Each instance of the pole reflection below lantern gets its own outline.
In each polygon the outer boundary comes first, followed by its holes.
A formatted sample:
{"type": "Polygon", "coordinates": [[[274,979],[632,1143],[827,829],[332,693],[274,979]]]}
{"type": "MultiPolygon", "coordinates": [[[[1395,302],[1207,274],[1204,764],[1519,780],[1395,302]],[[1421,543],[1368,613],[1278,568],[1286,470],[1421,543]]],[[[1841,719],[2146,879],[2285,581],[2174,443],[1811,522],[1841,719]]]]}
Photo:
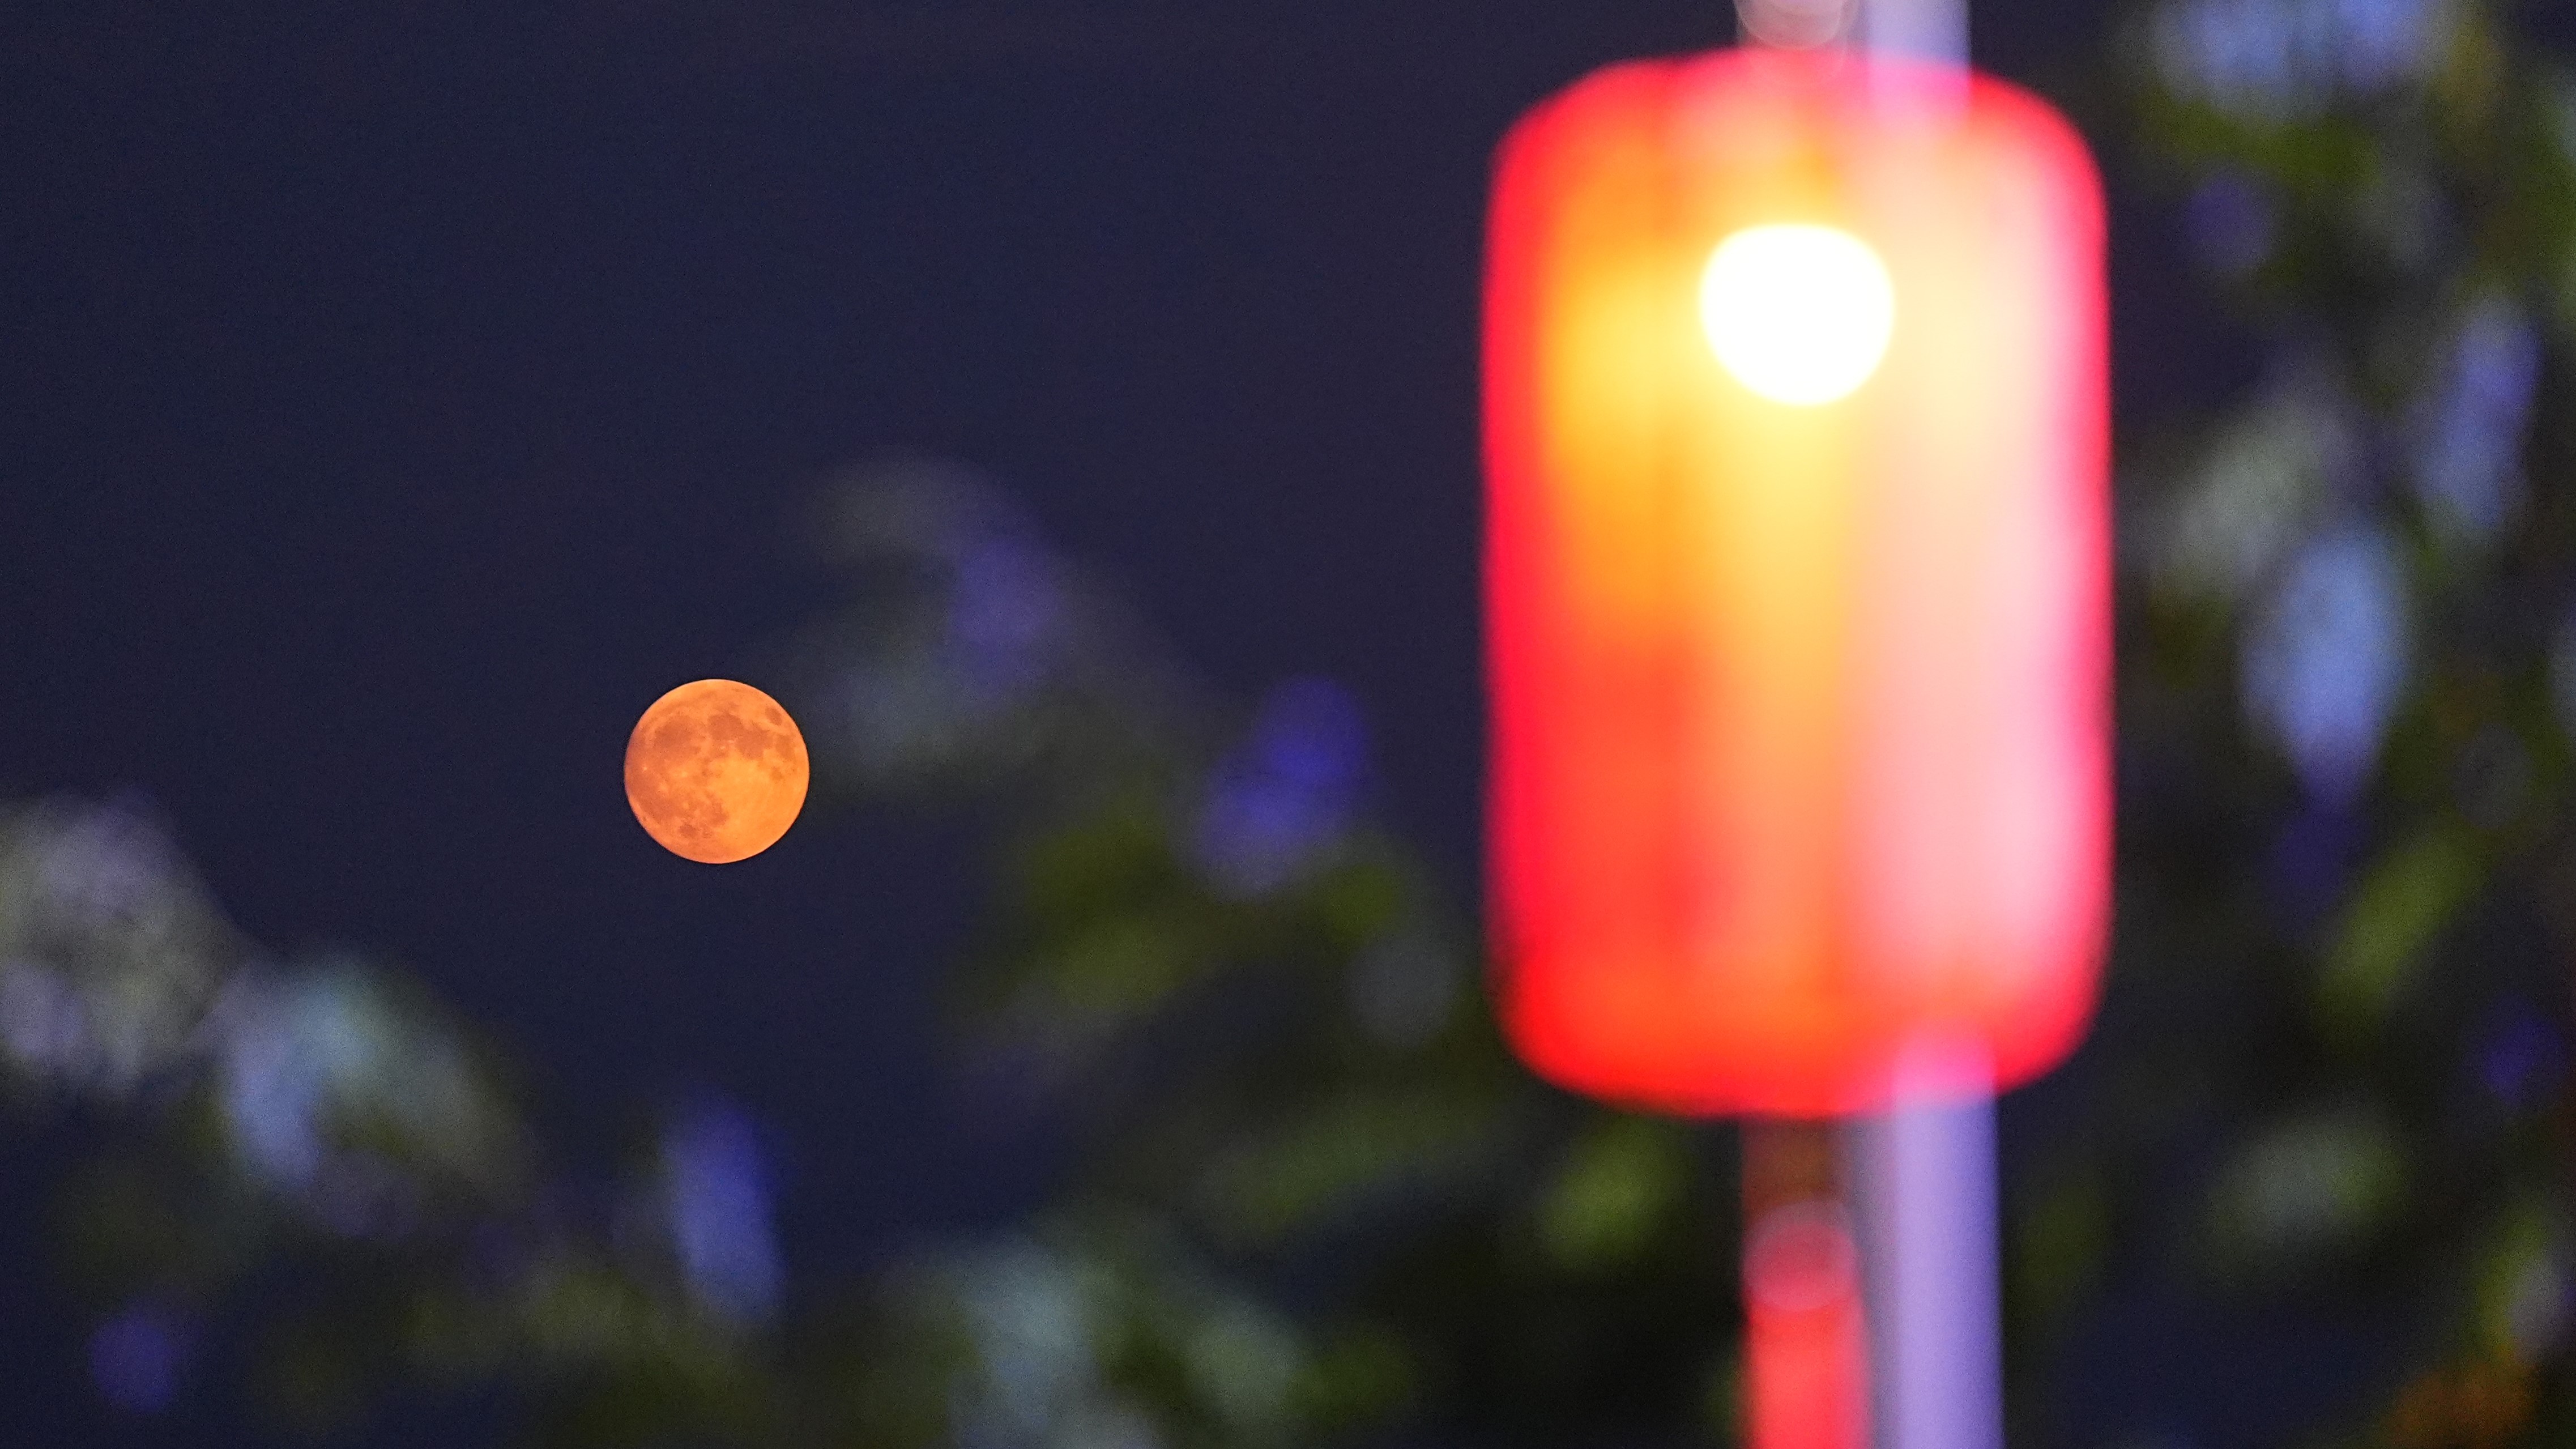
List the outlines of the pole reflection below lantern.
{"type": "Polygon", "coordinates": [[[2015,87],[1948,67],[1842,53],[1747,50],[1611,67],[1525,116],[1502,147],[1491,220],[1486,345],[1493,896],[1503,1018],[1518,1052],[1547,1078],[1613,1101],[1677,1112],[1821,1116],[1887,1108],[1908,1069],[1917,1091],[1974,1096],[2046,1071],[2079,1039],[2095,997],[2107,902],[2107,396],[2100,190],[2081,140],[2050,108],[2015,87]],[[1955,1082],[1921,1077],[1923,1061],[1976,1063],[1955,1082]]]}

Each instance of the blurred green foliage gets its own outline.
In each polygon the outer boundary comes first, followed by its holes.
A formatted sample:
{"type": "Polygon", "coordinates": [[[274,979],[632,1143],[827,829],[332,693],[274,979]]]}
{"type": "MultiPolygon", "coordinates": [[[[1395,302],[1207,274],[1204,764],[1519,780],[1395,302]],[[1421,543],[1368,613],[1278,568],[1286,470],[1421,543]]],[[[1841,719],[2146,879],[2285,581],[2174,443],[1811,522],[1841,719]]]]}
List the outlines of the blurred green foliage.
{"type": "MultiPolygon", "coordinates": [[[[1733,1153],[1726,1131],[1613,1114],[1538,1086],[1506,1057],[1483,1003],[1475,926],[1370,814],[1364,726],[1329,682],[1292,681],[1244,712],[1206,698],[1104,586],[1056,554],[1005,498],[953,468],[889,464],[832,496],[822,524],[854,581],[851,607],[786,646],[779,664],[829,791],[952,804],[991,827],[993,904],[955,991],[961,1042],[1079,1133],[1078,1168],[1049,1208],[1014,1232],[948,1244],[862,1283],[782,1292],[757,1150],[721,1104],[673,1113],[619,1179],[585,1178],[542,1143],[502,1062],[404,978],[358,961],[275,961],[232,933],[150,817],[127,803],[25,805],[0,821],[0,1083],[22,1111],[78,1110],[112,1124],[111,1146],[64,1188],[67,1259],[95,1295],[101,1389],[139,1409],[165,1402],[198,1337],[250,1324],[267,1394],[290,1424],[348,1424],[399,1392],[507,1388],[532,1444],[1264,1446],[1325,1442],[1730,1443],[1736,1398],[1733,1153]]],[[[2576,695],[2576,79],[2478,0],[2171,0],[2133,12],[2107,92],[2085,95],[2111,163],[2167,190],[2265,360],[2260,382],[2221,415],[2131,429],[2121,482],[2119,930],[2101,1031],[2013,1141],[2007,1280],[2017,1441],[2075,1445],[2072,1347],[2105,1304],[2151,1296],[2194,1312],[2402,1323],[2402,1375],[2353,1385],[2279,1443],[2433,1449],[2576,1444],[2569,1352],[2576,819],[2568,807],[2576,695]]]]}

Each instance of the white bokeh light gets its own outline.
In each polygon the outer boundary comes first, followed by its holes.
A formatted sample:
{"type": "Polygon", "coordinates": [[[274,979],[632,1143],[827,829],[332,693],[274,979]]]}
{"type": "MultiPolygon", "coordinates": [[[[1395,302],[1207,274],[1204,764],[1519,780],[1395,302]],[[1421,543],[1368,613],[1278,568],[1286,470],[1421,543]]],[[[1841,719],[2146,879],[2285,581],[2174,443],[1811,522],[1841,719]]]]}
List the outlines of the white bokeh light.
{"type": "Polygon", "coordinates": [[[1883,262],[1865,242],[1845,231],[1812,223],[1755,226],[1727,237],[1713,252],[1700,279],[1700,318],[1709,343],[1728,372],[1754,393],[1778,403],[1803,406],[1825,405],[1849,395],[1876,371],[1886,352],[1895,321],[1894,289],[1883,262]]]}

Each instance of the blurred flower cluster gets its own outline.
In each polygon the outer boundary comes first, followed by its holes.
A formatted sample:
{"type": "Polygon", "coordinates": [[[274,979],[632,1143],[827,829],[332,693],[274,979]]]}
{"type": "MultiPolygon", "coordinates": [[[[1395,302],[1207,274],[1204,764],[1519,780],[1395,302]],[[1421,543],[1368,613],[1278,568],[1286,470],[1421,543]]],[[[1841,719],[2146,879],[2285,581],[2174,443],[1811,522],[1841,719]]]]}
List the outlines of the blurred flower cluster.
{"type": "Polygon", "coordinates": [[[1731,1159],[1719,1141],[1610,1114],[1540,1087],[1510,1062],[1483,1007],[1475,933],[1409,850],[1373,823],[1367,721],[1351,692],[1321,677],[1285,680],[1239,712],[1210,700],[1102,584],[1051,551],[991,486],[959,468],[905,460],[852,477],[828,514],[861,578],[849,618],[821,625],[799,646],[801,714],[841,710],[851,729],[819,732],[856,788],[976,800],[998,835],[997,893],[957,989],[971,1053],[1068,1121],[1081,1140],[1076,1173],[1042,1230],[919,1266],[892,1300],[916,1327],[900,1337],[953,1346],[943,1443],[1297,1444],[1374,1422],[1540,1439],[1604,1423],[1718,1436],[1731,1432],[1710,1394],[1732,1365],[1731,1159]]]}
{"type": "Polygon", "coordinates": [[[2062,1325],[2094,1294],[2158,1290],[2217,1314],[2267,1312],[2275,1321],[2402,1323],[2410,1376],[2312,1389],[2333,1405],[2300,1442],[2399,1448],[2576,1442],[2567,1336],[2576,1159],[2566,1046],[2576,1006],[2576,797],[2571,797],[2570,618],[2576,616],[2576,465],[2564,373],[2576,349],[2576,74],[2532,47],[2505,8],[2475,0],[2167,0],[2136,12],[2128,77],[2143,167],[2172,194],[2210,280],[2233,300],[2264,377],[2222,416],[2135,438],[2123,483],[2121,918],[2112,1001],[2080,1088],[2082,1126],[2024,1186],[2016,1246],[2026,1303],[2062,1325]]]}
{"type": "Polygon", "coordinates": [[[1013,498],[968,468],[945,460],[908,457],[879,462],[824,493],[813,525],[827,558],[845,571],[853,592],[849,609],[810,628],[784,651],[782,673],[798,680],[796,711],[829,783],[868,794],[1002,792],[1055,780],[1075,765],[1124,753],[1130,767],[1146,769],[1167,738],[1183,689],[1112,594],[1057,556],[1013,498]]]}
{"type": "Polygon", "coordinates": [[[773,1395],[744,1340],[773,1310],[780,1290],[759,1153],[738,1115],[718,1105],[671,1116],[658,1155],[624,1178],[588,1182],[541,1154],[496,1058],[401,976],[351,959],[275,961],[236,935],[185,867],[166,832],[140,803],[48,801],[0,814],[0,1087],[22,1112],[69,1111],[112,1126],[106,1149],[69,1184],[72,1261],[98,1308],[89,1354],[99,1391],[127,1410],[158,1411],[189,1385],[198,1348],[217,1324],[258,1306],[269,1399],[287,1418],[319,1426],[344,1421],[392,1388],[502,1379],[522,1386],[541,1413],[580,1423],[622,1383],[691,1382],[687,1405],[716,1424],[754,1418],[773,1395]]]}

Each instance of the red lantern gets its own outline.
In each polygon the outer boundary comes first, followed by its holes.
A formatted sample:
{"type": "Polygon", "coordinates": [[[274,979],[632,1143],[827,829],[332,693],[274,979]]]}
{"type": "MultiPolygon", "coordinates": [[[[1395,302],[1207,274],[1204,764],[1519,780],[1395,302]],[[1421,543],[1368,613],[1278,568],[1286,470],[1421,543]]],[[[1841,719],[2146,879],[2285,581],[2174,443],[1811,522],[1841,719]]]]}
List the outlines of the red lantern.
{"type": "Polygon", "coordinates": [[[1599,71],[1523,118],[1502,147],[1491,220],[1486,348],[1493,899],[1503,1017],[1516,1048],[1543,1076],[1598,1097],[1670,1111],[1810,1116],[1879,1109],[1907,1091],[1998,1090],[2048,1069],[2079,1040],[2095,999],[2108,901],[2107,387],[2100,189],[2082,141],[2054,111],[2025,91],[1953,68],[1830,52],[1740,50],[1599,71]]]}

